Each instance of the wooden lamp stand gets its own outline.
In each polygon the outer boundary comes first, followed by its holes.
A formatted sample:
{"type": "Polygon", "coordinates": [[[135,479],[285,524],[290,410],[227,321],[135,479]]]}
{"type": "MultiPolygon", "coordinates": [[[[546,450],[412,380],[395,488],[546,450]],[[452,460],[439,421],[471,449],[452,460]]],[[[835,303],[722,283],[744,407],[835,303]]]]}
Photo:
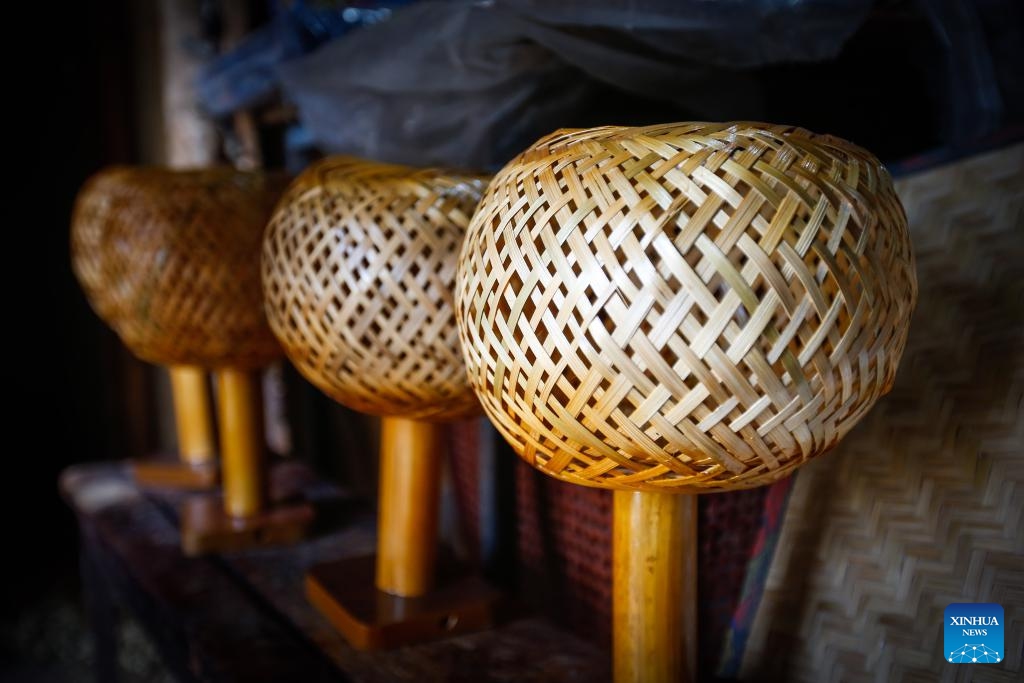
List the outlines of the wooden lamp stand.
{"type": "Polygon", "coordinates": [[[222,496],[192,496],[181,505],[182,550],[189,555],[236,551],[251,547],[294,543],[304,538],[314,516],[313,508],[305,502],[275,505],[268,505],[267,465],[264,441],[259,373],[244,370],[222,369],[217,371],[218,390],[217,395],[218,420],[221,432],[222,476],[222,496]]]}
{"type": "Polygon", "coordinates": [[[140,485],[188,489],[209,489],[217,486],[219,475],[205,371],[199,367],[179,365],[168,368],[170,378],[178,446],[178,455],[177,459],[161,458],[134,459],[130,464],[133,475],[140,485]]]}
{"type": "Polygon", "coordinates": [[[353,647],[363,650],[385,649],[488,628],[492,624],[497,592],[478,577],[460,572],[458,567],[443,566],[443,571],[437,573],[439,496],[443,449],[443,426],[404,418],[382,418],[381,439],[377,555],[324,563],[313,567],[306,575],[306,593],[309,600],[345,637],[353,647]]]}
{"type": "Polygon", "coordinates": [[[225,495],[192,499],[185,504],[182,516],[182,539],[185,552],[196,553],[293,540],[309,524],[310,507],[268,508],[258,370],[279,359],[282,351],[264,316],[259,261],[263,230],[284,185],[284,178],[275,174],[248,173],[226,168],[180,171],[150,167],[112,167],[90,178],[79,194],[72,223],[73,267],[94,309],[137,357],[170,368],[181,461],[173,463],[134,463],[135,476],[145,483],[191,487],[210,486],[218,480],[205,369],[217,368],[217,397],[225,495]]]}
{"type": "Polygon", "coordinates": [[[484,185],[484,178],[335,157],[317,162],[293,182],[267,228],[264,244],[263,273],[268,317],[289,358],[306,378],[339,402],[359,411],[382,416],[377,555],[343,560],[312,567],[305,579],[308,599],[358,649],[389,648],[488,627],[498,593],[481,581],[438,561],[438,512],[445,422],[478,414],[480,408],[465,378],[452,302],[457,249],[484,185]]]}
{"type": "Polygon", "coordinates": [[[693,495],[620,490],[613,493],[613,587],[612,591],[613,677],[615,681],[695,681],[697,658],[697,497],[693,495]]]}
{"type": "Polygon", "coordinates": [[[697,681],[697,493],[754,487],[775,481],[832,448],[892,385],[917,293],[905,217],[886,170],[868,153],[844,141],[798,129],[754,123],[683,123],[639,128],[612,127],[558,132],[541,140],[509,164],[492,181],[469,228],[459,263],[457,310],[469,378],[487,415],[524,460],[547,474],[571,483],[613,489],[613,672],[615,683],[672,683],[697,681]]]}

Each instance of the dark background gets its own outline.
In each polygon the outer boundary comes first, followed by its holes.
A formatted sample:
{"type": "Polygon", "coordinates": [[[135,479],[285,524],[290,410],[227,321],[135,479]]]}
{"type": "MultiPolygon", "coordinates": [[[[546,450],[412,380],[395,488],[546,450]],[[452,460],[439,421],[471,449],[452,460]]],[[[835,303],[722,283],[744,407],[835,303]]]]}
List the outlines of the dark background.
{"type": "Polygon", "coordinates": [[[7,437],[0,514],[4,557],[0,597],[4,617],[9,617],[75,574],[76,540],[72,517],[57,497],[56,478],[62,468],[74,462],[101,459],[140,445],[151,437],[149,424],[126,424],[118,391],[132,371],[113,334],[92,314],[71,273],[69,255],[69,220],[76,189],[91,172],[106,164],[136,159],[133,124],[132,35],[124,1],[68,3],[19,3],[8,20],[6,107],[9,119],[7,184],[7,263],[0,269],[8,312],[3,339],[2,385],[6,392],[4,425],[7,437]]]}

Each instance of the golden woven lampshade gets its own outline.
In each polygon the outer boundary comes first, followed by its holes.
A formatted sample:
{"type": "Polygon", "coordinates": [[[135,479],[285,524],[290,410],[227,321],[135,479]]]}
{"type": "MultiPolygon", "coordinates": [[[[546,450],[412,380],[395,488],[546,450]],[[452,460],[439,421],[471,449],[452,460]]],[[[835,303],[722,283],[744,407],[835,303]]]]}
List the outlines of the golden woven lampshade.
{"type": "Polygon", "coordinates": [[[507,165],[493,180],[470,227],[461,253],[457,295],[458,317],[470,379],[487,415],[525,461],[554,477],[582,485],[631,490],[698,492],[762,486],[832,448],[890,387],[905,343],[917,288],[905,217],[887,172],[873,155],[843,140],[795,128],[754,123],[683,123],[645,127],[561,131],[542,139],[507,165]]]}
{"type": "Polygon", "coordinates": [[[335,400],[358,411],[382,416],[376,557],[342,559],[312,567],[306,577],[307,598],[357,649],[374,649],[404,645],[486,627],[496,595],[471,577],[459,577],[435,593],[441,478],[446,435],[442,422],[478,414],[480,408],[466,378],[454,312],[454,286],[459,246],[487,181],[480,176],[383,164],[346,157],[332,157],[315,164],[295,180],[276,209],[264,240],[263,279],[267,316],[288,357],[305,377],[335,400]]]}
{"type": "Polygon", "coordinates": [[[116,167],[102,171],[87,182],[79,194],[74,211],[71,238],[73,268],[94,309],[114,330],[136,356],[157,364],[252,369],[263,367],[281,355],[280,346],[268,327],[263,311],[258,258],[264,226],[284,185],[284,177],[222,168],[184,171],[142,167],[116,167]]]}
{"type": "MultiPolygon", "coordinates": [[[[215,369],[218,382],[217,401],[223,496],[191,496],[182,502],[179,517],[183,552],[191,555],[296,541],[304,535],[314,514],[307,503],[277,504],[269,499],[263,430],[260,370],[283,354],[264,315],[259,260],[264,227],[285,184],[283,175],[240,172],[226,167],[187,171],[124,167],[105,170],[88,181],[78,197],[72,224],[73,266],[93,307],[139,358],[170,366],[180,443],[197,431],[207,433],[206,378],[198,367],[215,369]]],[[[192,464],[209,464],[210,458],[191,458],[181,456],[192,464]]]]}
{"type": "Polygon", "coordinates": [[[263,251],[263,279],[267,316],[288,357],[305,377],[336,401],[364,413],[434,421],[455,419],[480,412],[466,378],[454,315],[453,293],[458,250],[468,223],[485,186],[486,177],[376,163],[347,157],[332,157],[313,165],[292,183],[269,223],[263,251]]]}

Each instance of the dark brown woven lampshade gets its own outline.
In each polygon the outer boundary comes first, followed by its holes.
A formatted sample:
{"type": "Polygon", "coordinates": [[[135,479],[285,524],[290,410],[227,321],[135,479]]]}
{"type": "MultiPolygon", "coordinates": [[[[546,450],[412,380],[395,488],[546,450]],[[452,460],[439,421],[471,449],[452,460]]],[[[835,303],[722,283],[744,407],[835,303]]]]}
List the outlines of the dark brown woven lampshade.
{"type": "Polygon", "coordinates": [[[241,172],[227,168],[181,171],[158,168],[116,167],[100,172],[84,185],[75,204],[71,236],[73,268],[93,308],[115,331],[134,354],[147,361],[168,365],[193,365],[209,367],[260,368],[280,356],[282,350],[268,327],[263,311],[259,259],[263,228],[285,183],[282,176],[241,172]]]}

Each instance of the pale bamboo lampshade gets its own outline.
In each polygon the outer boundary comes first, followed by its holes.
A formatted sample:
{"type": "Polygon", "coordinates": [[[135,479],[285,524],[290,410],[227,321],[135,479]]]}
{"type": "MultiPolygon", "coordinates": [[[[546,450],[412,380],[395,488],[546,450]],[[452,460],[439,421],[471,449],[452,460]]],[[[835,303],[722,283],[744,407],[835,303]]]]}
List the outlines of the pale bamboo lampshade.
{"type": "Polygon", "coordinates": [[[473,211],[485,187],[486,177],[382,164],[346,157],[331,157],[312,166],[293,182],[268,225],[263,254],[263,278],[267,315],[289,358],[307,379],[338,402],[364,413],[432,421],[455,419],[480,412],[466,378],[454,315],[453,293],[458,250],[473,211]]]}
{"type": "Polygon", "coordinates": [[[477,414],[480,408],[466,377],[455,318],[454,289],[459,246],[487,181],[484,177],[431,169],[418,169],[335,156],[313,165],[296,179],[276,209],[264,240],[263,281],[268,319],[291,361],[307,379],[335,400],[355,410],[382,416],[377,541],[372,584],[359,557],[313,566],[306,577],[307,597],[358,650],[392,647],[481,628],[489,624],[493,595],[459,580],[434,593],[445,422],[477,414]]]}
{"type": "Polygon", "coordinates": [[[96,174],[81,190],[74,211],[71,237],[73,267],[92,306],[137,357],[158,364],[257,369],[281,356],[280,346],[268,327],[263,311],[258,257],[264,226],[285,183],[282,176],[237,171],[227,168],[182,171],[156,168],[115,167],[96,174]]]}
{"type": "Polygon", "coordinates": [[[630,490],[697,492],[752,487],[772,482],[833,447],[890,387],[906,340],[917,288],[905,217],[887,172],[873,155],[843,140],[795,128],[754,123],[683,123],[639,128],[610,127],[559,132],[542,139],[507,165],[492,181],[471,224],[461,253],[457,293],[458,318],[470,380],[486,413],[523,459],[550,475],[576,484],[630,490]]]}

